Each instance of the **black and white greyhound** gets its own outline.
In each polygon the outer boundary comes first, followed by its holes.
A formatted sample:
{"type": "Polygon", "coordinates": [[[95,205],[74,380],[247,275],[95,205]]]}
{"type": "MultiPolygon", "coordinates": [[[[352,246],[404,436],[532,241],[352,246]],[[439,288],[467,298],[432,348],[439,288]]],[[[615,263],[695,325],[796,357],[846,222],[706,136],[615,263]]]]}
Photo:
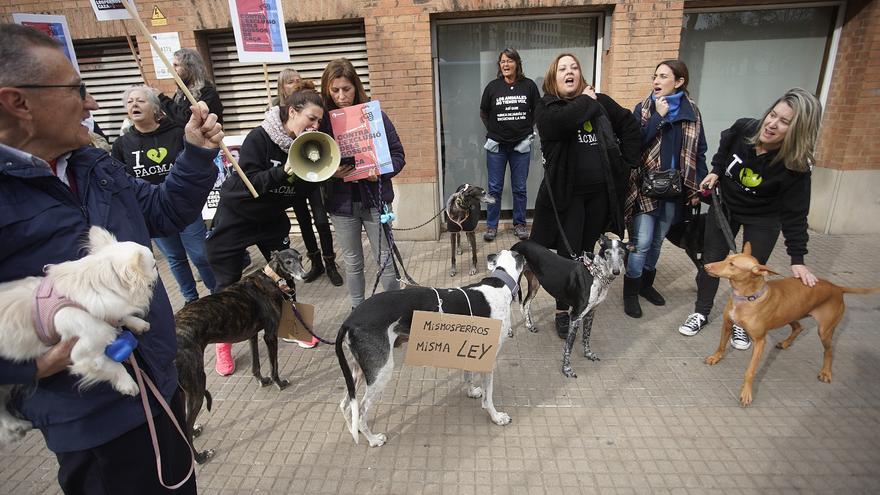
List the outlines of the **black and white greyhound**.
{"type": "Polygon", "coordinates": [[[496,200],[482,188],[468,183],[459,186],[449,198],[446,205],[447,230],[450,234],[451,248],[451,259],[450,276],[455,276],[457,272],[456,259],[456,254],[462,254],[460,233],[465,233],[471,248],[471,268],[468,275],[475,275],[477,271],[477,251],[475,235],[475,230],[480,219],[481,203],[494,204],[496,200]]]}
{"type": "Polygon", "coordinates": [[[553,298],[569,306],[570,321],[568,334],[564,344],[562,372],[567,377],[576,378],[576,374],[571,366],[570,354],[578,332],[583,322],[583,351],[586,358],[595,361],[600,359],[590,348],[590,338],[595,309],[605,298],[612,281],[625,270],[625,260],[629,250],[622,241],[602,235],[599,241],[599,254],[585,253],[582,261],[574,260],[560,256],[534,241],[527,240],[516,243],[511,249],[525,257],[527,265],[523,272],[528,282],[528,292],[521,304],[526,326],[532,333],[538,330],[533,324],[530,311],[531,302],[542,285],[553,298]]]}
{"type": "MultiPolygon", "coordinates": [[[[392,349],[397,341],[408,339],[413,312],[417,310],[477,316],[499,319],[502,323],[498,346],[499,352],[511,326],[510,308],[525,261],[521,255],[507,250],[488,256],[489,276],[476,283],[459,288],[445,288],[415,287],[376,294],[354,309],[341,326],[336,341],[336,352],[348,390],[340,405],[348,427],[357,444],[359,436],[358,431],[364,434],[371,446],[382,446],[386,441],[386,434],[371,432],[367,422],[367,415],[370,408],[378,399],[391,376],[394,366],[392,349]],[[357,400],[356,387],[365,381],[366,385],[362,403],[357,400]],[[343,345],[347,345],[353,358],[351,368],[345,355],[343,345]]],[[[508,414],[496,410],[493,401],[493,372],[483,374],[482,389],[473,383],[471,373],[466,373],[467,395],[472,398],[482,397],[482,406],[495,424],[506,425],[511,421],[508,414]]]]}

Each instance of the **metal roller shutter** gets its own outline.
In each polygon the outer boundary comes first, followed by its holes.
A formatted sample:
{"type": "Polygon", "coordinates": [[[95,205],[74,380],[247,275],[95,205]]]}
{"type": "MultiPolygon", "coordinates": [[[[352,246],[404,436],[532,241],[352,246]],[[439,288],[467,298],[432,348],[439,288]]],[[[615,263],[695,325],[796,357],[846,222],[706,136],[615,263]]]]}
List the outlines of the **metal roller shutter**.
{"type": "Polygon", "coordinates": [[[118,135],[120,127],[127,113],[121,99],[124,92],[131,85],[143,83],[137,62],[133,56],[127,43],[124,38],[75,41],[74,46],[82,77],[90,92],[99,104],[100,109],[92,113],[96,121],[112,143],[118,135]]]}
{"type": "MultiPolygon", "coordinates": [[[[214,80],[224,106],[224,129],[227,135],[246,134],[261,122],[268,104],[265,80],[262,64],[243,64],[238,61],[232,29],[208,35],[214,80]]],[[[287,27],[287,33],[292,62],[285,64],[268,64],[269,79],[273,97],[275,96],[275,81],[280,70],[293,66],[304,79],[310,79],[319,87],[321,75],[327,63],[335,58],[346,57],[353,63],[369,95],[369,81],[366,44],[363,23],[352,25],[295,27],[287,27]]]]}

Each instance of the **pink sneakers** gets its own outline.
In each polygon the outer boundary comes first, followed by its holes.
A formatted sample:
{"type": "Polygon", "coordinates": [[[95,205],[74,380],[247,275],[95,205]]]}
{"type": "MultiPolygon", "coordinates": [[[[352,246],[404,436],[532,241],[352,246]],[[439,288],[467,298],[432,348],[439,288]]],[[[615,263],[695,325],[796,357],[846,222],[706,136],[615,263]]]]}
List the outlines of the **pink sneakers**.
{"type": "Polygon", "coordinates": [[[231,355],[231,343],[219,343],[215,345],[216,358],[215,369],[218,374],[222,376],[228,376],[234,373],[235,369],[235,363],[231,355]]]}

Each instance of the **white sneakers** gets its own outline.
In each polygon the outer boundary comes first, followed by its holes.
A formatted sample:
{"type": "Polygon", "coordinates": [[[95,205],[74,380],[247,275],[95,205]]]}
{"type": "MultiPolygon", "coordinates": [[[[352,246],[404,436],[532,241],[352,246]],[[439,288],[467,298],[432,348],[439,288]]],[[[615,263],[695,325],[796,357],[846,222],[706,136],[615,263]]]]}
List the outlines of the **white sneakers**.
{"type": "Polygon", "coordinates": [[[695,312],[688,316],[683,324],[678,329],[679,333],[686,336],[694,336],[706,325],[708,321],[706,316],[700,313],[695,312]]]}

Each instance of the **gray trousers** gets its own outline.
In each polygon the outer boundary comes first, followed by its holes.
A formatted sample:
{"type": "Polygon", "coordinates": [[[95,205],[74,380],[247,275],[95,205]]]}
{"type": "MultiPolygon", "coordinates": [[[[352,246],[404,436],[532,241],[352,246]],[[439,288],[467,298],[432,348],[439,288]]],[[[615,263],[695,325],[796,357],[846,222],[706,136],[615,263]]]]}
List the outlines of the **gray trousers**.
{"type": "MultiPolygon", "coordinates": [[[[400,289],[391,260],[392,253],[384,234],[379,218],[379,210],[363,208],[359,202],[354,202],[351,216],[331,214],[331,219],[336,231],[336,240],[340,247],[345,268],[346,283],[352,307],[358,306],[365,298],[364,252],[361,237],[362,230],[366,230],[372,253],[373,259],[379,259],[380,266],[388,259],[388,264],[384,270],[380,280],[385,291],[400,289]],[[378,250],[381,243],[381,258],[378,250]]],[[[371,276],[371,288],[375,278],[371,276]]]]}

